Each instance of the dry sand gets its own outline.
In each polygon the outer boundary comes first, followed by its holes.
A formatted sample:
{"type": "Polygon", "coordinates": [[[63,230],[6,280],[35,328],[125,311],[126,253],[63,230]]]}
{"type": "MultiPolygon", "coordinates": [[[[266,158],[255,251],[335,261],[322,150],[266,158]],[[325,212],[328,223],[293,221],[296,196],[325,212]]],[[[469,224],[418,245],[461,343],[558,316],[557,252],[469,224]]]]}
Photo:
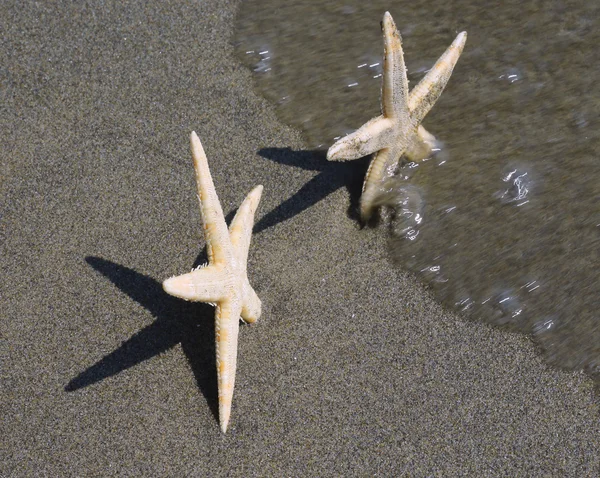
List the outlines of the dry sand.
{"type": "Polygon", "coordinates": [[[237,1],[23,2],[5,0],[0,7],[1,32],[1,241],[2,267],[0,338],[2,379],[1,476],[399,476],[595,476],[599,469],[597,392],[585,375],[558,371],[545,366],[529,339],[466,321],[442,309],[410,274],[394,269],[387,258],[385,228],[361,230],[347,210],[357,200],[364,164],[343,169],[322,165],[323,158],[306,153],[299,133],[277,122],[271,107],[253,92],[250,73],[234,60],[230,42],[237,1]],[[254,325],[241,327],[233,412],[228,435],[221,435],[215,416],[215,382],[212,308],[171,299],[161,291],[160,281],[201,261],[203,245],[188,138],[193,129],[201,136],[223,208],[229,216],[255,184],[266,186],[257,219],[265,218],[250,247],[249,278],[263,301],[263,317],[254,325]]]}

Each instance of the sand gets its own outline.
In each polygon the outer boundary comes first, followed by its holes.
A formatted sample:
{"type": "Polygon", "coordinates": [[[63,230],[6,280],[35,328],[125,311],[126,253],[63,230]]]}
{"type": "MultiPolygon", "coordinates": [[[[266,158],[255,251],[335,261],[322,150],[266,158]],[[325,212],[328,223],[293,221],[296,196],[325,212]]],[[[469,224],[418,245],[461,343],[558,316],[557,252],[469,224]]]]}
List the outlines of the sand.
{"type": "Polygon", "coordinates": [[[322,157],[308,153],[299,133],[278,122],[272,107],[253,92],[250,72],[235,61],[231,41],[237,1],[169,2],[9,2],[0,5],[3,46],[0,51],[2,164],[0,170],[2,279],[1,283],[0,360],[2,373],[1,476],[457,476],[595,476],[600,469],[598,393],[587,376],[546,367],[530,339],[470,322],[441,308],[413,276],[390,265],[385,228],[360,229],[350,209],[357,201],[364,164],[345,169],[321,166],[322,157]],[[230,430],[222,436],[215,415],[216,389],[212,308],[178,301],[161,292],[160,281],[201,261],[204,247],[188,141],[192,129],[202,138],[222,206],[228,218],[255,184],[266,187],[256,219],[265,218],[250,247],[249,277],[263,303],[263,316],[254,326],[241,326],[236,388],[230,430]]]}

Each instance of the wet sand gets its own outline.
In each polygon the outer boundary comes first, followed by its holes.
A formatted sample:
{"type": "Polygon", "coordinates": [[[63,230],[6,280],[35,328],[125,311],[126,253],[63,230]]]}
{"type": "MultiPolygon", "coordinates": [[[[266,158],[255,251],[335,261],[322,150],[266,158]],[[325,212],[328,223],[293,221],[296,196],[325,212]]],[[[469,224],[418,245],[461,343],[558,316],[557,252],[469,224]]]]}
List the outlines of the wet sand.
{"type": "Polygon", "coordinates": [[[443,309],[414,277],[391,266],[384,229],[360,229],[352,211],[359,194],[365,162],[343,168],[327,165],[321,156],[308,152],[298,132],[279,123],[272,108],[253,91],[250,73],[235,60],[230,40],[237,2],[107,2],[102,9],[94,4],[4,2],[0,8],[4,46],[0,51],[2,165],[0,171],[2,280],[1,284],[2,444],[1,476],[321,476],[362,475],[595,476],[600,466],[598,393],[584,373],[561,372],[545,365],[529,339],[468,321],[443,309]],[[263,316],[254,326],[241,326],[236,388],[230,430],[222,436],[215,417],[216,397],[213,309],[172,299],[162,292],[160,281],[203,260],[204,248],[188,141],[192,129],[202,138],[222,206],[228,218],[255,184],[265,185],[249,258],[249,278],[263,302],[263,316]]]}

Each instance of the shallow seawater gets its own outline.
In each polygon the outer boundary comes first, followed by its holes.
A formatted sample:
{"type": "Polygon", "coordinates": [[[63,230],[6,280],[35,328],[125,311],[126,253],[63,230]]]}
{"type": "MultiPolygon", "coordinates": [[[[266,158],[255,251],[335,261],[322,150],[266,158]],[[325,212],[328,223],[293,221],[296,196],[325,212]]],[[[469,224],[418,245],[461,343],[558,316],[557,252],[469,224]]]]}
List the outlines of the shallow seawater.
{"type": "Polygon", "coordinates": [[[531,334],[542,346],[549,361],[565,368],[583,368],[597,377],[600,373],[600,121],[599,33],[600,3],[586,1],[508,1],[490,8],[472,0],[413,2],[306,1],[252,0],[242,3],[237,19],[236,47],[239,58],[255,72],[255,84],[260,93],[276,105],[280,119],[301,129],[311,149],[328,148],[336,138],[354,130],[379,112],[383,44],[379,23],[385,10],[390,10],[401,33],[410,86],[414,86],[462,29],[468,32],[467,45],[442,96],[423,123],[443,143],[442,149],[426,162],[404,164],[381,201],[394,206],[395,216],[389,225],[393,258],[422,277],[445,304],[486,322],[531,334]]]}

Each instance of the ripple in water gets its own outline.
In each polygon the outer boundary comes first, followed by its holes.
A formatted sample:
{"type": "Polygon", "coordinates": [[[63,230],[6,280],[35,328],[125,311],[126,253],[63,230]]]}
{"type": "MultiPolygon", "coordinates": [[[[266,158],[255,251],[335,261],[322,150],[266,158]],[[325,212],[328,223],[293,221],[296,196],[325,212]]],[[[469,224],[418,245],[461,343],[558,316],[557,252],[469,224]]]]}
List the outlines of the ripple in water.
{"type": "Polygon", "coordinates": [[[378,200],[394,210],[390,225],[393,258],[425,280],[444,303],[472,317],[532,335],[542,346],[549,361],[565,368],[584,368],[598,379],[600,375],[600,254],[600,142],[599,138],[600,82],[590,72],[590,65],[598,65],[600,34],[591,20],[600,16],[600,3],[581,0],[544,3],[512,0],[483,8],[474,0],[414,2],[396,6],[380,1],[285,2],[281,0],[252,0],[242,3],[238,17],[236,45],[239,57],[254,71],[257,89],[275,104],[282,120],[303,130],[310,148],[328,148],[336,138],[354,130],[379,112],[382,42],[379,24],[384,11],[390,9],[401,32],[410,83],[416,84],[461,30],[468,30],[469,40],[444,93],[423,123],[443,144],[427,162],[404,164],[378,200]]]}

